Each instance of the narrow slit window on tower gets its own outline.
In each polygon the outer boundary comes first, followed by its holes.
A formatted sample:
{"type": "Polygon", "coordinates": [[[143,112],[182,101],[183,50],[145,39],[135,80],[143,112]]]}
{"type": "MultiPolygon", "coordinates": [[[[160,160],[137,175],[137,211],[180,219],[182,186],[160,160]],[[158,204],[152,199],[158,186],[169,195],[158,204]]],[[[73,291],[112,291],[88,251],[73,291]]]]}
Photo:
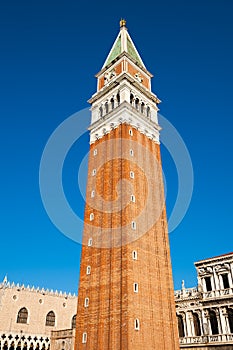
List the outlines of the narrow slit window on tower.
{"type": "Polygon", "coordinates": [[[137,251],[134,250],[132,253],[132,256],[133,260],[137,260],[137,251]]]}
{"type": "Polygon", "coordinates": [[[93,189],[91,193],[91,198],[94,198],[95,196],[95,191],[93,189]]]}
{"type": "Polygon", "coordinates": [[[82,335],[82,341],[83,345],[85,343],[87,343],[87,334],[85,331],[82,335]]]}
{"type": "Polygon", "coordinates": [[[84,301],[84,307],[88,307],[89,305],[89,299],[87,296],[84,301]]]}
{"type": "Polygon", "coordinates": [[[91,266],[87,266],[86,270],[86,274],[89,275],[91,274],[91,266]]]}
{"type": "Polygon", "coordinates": [[[132,129],[129,129],[129,135],[132,136],[133,136],[133,132],[132,129]]]}
{"type": "Polygon", "coordinates": [[[134,326],[135,330],[139,330],[140,328],[140,324],[139,319],[135,319],[134,326]]]}
{"type": "Polygon", "coordinates": [[[134,152],[133,149],[130,149],[130,155],[133,156],[134,156],[134,152]]]}
{"type": "Polygon", "coordinates": [[[92,246],[93,241],[92,238],[89,238],[88,241],[88,246],[92,246]]]}
{"type": "Polygon", "coordinates": [[[94,149],[93,154],[95,156],[96,156],[98,152],[97,153],[97,149],[94,149]]]}
{"type": "Polygon", "coordinates": [[[95,176],[96,174],[96,169],[93,169],[92,172],[92,176],[95,176]]]}
{"type": "Polygon", "coordinates": [[[94,213],[91,213],[90,216],[90,221],[93,221],[94,219],[94,213]]]}
{"type": "Polygon", "coordinates": [[[131,226],[133,230],[136,230],[136,222],[134,221],[132,221],[131,226]]]}
{"type": "Polygon", "coordinates": [[[131,195],[131,202],[134,202],[135,204],[135,196],[133,195],[131,195]]]}
{"type": "Polygon", "coordinates": [[[130,178],[134,179],[134,172],[132,171],[130,171],[130,178]]]}
{"type": "Polygon", "coordinates": [[[138,293],[138,283],[134,283],[134,293],[138,293]]]}

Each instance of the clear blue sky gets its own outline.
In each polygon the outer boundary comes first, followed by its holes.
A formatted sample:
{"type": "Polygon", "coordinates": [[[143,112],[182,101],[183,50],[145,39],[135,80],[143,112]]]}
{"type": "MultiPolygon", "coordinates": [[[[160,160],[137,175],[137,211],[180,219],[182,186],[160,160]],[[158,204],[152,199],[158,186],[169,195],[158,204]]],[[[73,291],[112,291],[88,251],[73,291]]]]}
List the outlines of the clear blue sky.
{"type": "MultiPolygon", "coordinates": [[[[80,255],[80,246],[67,238],[54,227],[44,209],[40,197],[38,176],[41,154],[49,136],[60,123],[73,113],[88,106],[87,101],[96,89],[95,74],[99,71],[119,30],[118,22],[121,17],[126,18],[129,31],[147,67],[155,76],[153,80],[153,91],[164,101],[160,106],[161,112],[177,129],[188,147],[193,164],[195,180],[192,201],[184,220],[170,237],[175,288],[179,288],[181,279],[185,279],[187,287],[197,285],[193,261],[232,251],[232,177],[232,142],[233,110],[232,106],[233,66],[233,27],[232,22],[233,4],[232,0],[148,1],[117,1],[113,3],[102,1],[39,1],[13,1],[1,2],[0,15],[1,51],[0,59],[1,171],[1,215],[0,226],[1,234],[0,279],[7,273],[9,280],[42,287],[77,292],[80,255]]],[[[77,213],[82,216],[84,203],[76,197],[78,149],[74,147],[67,160],[64,178],[67,194],[77,213]],[[76,158],[75,166],[72,160],[76,158]]],[[[167,151],[162,146],[163,164],[168,187],[167,200],[169,214],[174,203],[177,191],[177,179],[175,167],[167,151]]],[[[88,148],[88,135],[82,139],[82,148],[88,148]]]]}

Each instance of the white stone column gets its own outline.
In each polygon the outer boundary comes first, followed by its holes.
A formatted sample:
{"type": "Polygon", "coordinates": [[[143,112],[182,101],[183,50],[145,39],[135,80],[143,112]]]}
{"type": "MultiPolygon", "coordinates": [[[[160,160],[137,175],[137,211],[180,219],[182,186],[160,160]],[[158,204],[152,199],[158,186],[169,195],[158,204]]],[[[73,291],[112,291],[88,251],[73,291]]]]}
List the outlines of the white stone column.
{"type": "Polygon", "coordinates": [[[190,320],[190,312],[186,312],[185,314],[187,329],[187,336],[190,337],[192,336],[192,328],[190,320]]]}
{"type": "Polygon", "coordinates": [[[208,335],[211,334],[211,329],[210,325],[209,316],[208,310],[202,310],[202,317],[203,327],[203,331],[204,335],[208,335]]]}
{"type": "Polygon", "coordinates": [[[216,273],[215,269],[213,269],[213,273],[216,289],[219,290],[220,288],[219,277],[216,273]]]}
{"type": "Polygon", "coordinates": [[[222,291],[224,289],[223,280],[221,274],[219,274],[220,288],[222,291]]]}
{"type": "Polygon", "coordinates": [[[222,328],[222,333],[224,334],[226,334],[230,333],[229,330],[229,325],[228,318],[227,309],[224,307],[220,309],[220,317],[222,328]]]}
{"type": "Polygon", "coordinates": [[[203,290],[206,294],[207,291],[206,282],[204,277],[201,278],[203,289],[203,290]]]}
{"type": "Polygon", "coordinates": [[[120,91],[120,103],[125,102],[126,100],[126,102],[130,103],[130,89],[127,87],[123,87],[120,91]]]}
{"type": "Polygon", "coordinates": [[[212,274],[210,277],[211,282],[212,290],[216,290],[215,281],[214,282],[214,277],[212,274]]]}
{"type": "Polygon", "coordinates": [[[219,309],[217,309],[215,310],[218,326],[219,335],[220,334],[224,333],[223,332],[222,325],[220,317],[220,313],[219,309]]]}

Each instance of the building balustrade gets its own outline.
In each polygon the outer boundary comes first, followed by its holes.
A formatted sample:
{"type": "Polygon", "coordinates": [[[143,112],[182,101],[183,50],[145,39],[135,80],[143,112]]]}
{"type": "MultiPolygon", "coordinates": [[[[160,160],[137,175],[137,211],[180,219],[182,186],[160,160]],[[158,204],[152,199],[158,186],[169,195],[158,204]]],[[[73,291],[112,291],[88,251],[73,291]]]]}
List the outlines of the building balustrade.
{"type": "Polygon", "coordinates": [[[210,335],[198,336],[186,337],[180,338],[180,345],[195,344],[199,344],[218,343],[222,343],[220,344],[226,343],[228,344],[232,342],[233,344],[233,334],[220,334],[216,335],[210,335]]]}
{"type": "Polygon", "coordinates": [[[203,293],[203,299],[214,298],[226,296],[233,295],[233,288],[226,288],[228,289],[214,290],[206,292],[203,293]]]}

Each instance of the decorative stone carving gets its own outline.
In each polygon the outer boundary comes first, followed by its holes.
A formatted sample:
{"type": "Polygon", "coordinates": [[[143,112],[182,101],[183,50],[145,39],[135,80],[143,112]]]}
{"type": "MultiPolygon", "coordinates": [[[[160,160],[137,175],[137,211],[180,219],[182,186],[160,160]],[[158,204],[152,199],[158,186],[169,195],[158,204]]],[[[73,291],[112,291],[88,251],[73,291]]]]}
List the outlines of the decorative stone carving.
{"type": "Polygon", "coordinates": [[[144,82],[143,81],[143,77],[142,79],[140,72],[137,72],[134,76],[136,80],[140,83],[144,82]]]}
{"type": "Polygon", "coordinates": [[[115,68],[113,69],[112,70],[105,73],[104,78],[104,85],[106,85],[112,78],[116,76],[115,68]]]}

